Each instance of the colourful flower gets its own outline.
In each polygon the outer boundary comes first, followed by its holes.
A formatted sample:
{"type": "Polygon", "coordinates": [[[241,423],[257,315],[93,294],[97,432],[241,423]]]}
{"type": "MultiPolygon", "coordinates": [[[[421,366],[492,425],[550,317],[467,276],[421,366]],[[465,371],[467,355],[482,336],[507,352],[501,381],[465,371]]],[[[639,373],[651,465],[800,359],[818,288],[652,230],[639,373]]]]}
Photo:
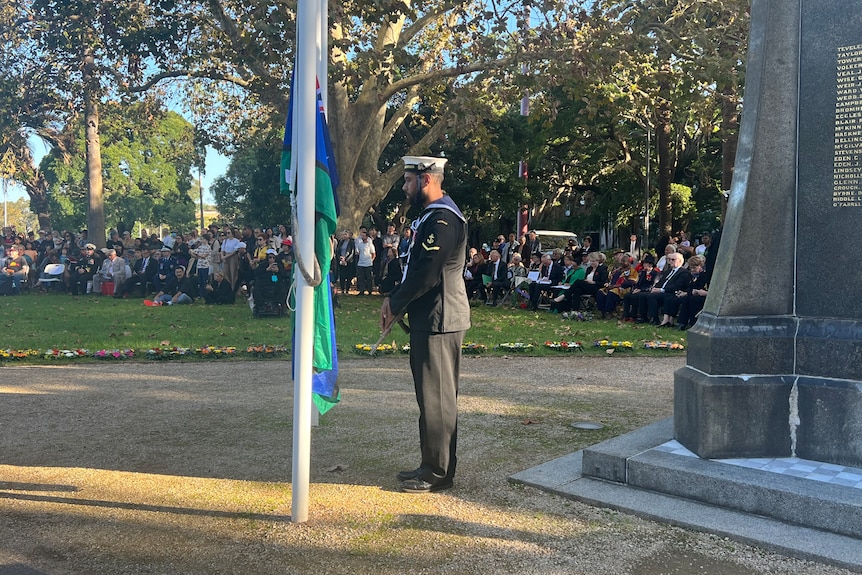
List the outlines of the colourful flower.
{"type": "Polygon", "coordinates": [[[496,346],[499,349],[510,351],[521,352],[529,350],[533,348],[533,345],[530,343],[514,342],[504,342],[506,343],[501,343],[496,346]]]}
{"type": "Polygon", "coordinates": [[[547,341],[543,344],[548,348],[563,351],[582,351],[582,344],[579,342],[569,341],[571,342],[563,341],[559,342],[553,341],[547,341]]]}

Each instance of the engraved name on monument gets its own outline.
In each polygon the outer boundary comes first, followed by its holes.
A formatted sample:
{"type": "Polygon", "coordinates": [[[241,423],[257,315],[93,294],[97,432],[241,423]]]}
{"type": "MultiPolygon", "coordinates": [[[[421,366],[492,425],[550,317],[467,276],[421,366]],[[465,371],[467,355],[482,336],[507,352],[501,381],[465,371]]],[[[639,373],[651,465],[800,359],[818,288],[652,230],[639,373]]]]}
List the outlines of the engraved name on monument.
{"type": "Polygon", "coordinates": [[[862,45],[841,46],[837,50],[837,76],[836,89],[834,154],[833,169],[833,207],[862,207],[862,45]]]}

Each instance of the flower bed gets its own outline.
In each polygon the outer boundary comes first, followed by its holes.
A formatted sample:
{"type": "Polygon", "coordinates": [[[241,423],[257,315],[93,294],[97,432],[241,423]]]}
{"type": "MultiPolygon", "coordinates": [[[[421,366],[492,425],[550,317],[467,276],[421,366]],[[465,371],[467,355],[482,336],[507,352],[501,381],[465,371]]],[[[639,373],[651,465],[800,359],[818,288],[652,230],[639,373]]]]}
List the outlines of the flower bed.
{"type": "Polygon", "coordinates": [[[544,346],[550,349],[561,351],[583,351],[582,345],[580,342],[554,341],[545,341],[544,346]]]}
{"type": "Polygon", "coordinates": [[[661,340],[651,341],[645,342],[644,347],[647,349],[656,349],[679,350],[684,350],[685,348],[683,345],[677,342],[673,342],[661,340]]]}
{"type": "Polygon", "coordinates": [[[131,349],[126,349],[122,350],[118,349],[112,350],[100,350],[93,353],[92,356],[97,359],[112,359],[116,360],[125,359],[129,359],[134,357],[134,351],[131,349]]]}
{"type": "MultiPolygon", "coordinates": [[[[373,348],[373,344],[356,344],[354,347],[354,352],[358,354],[370,354],[373,348]]],[[[376,348],[375,354],[391,353],[395,352],[397,348],[391,344],[381,344],[376,348]]]]}
{"type": "Polygon", "coordinates": [[[242,355],[254,357],[271,357],[289,353],[290,349],[283,346],[267,345],[252,345],[243,350],[230,346],[204,346],[200,348],[193,348],[162,346],[154,347],[145,350],[123,349],[104,349],[92,351],[83,348],[69,349],[54,348],[46,350],[28,349],[24,350],[0,349],[0,362],[7,361],[23,360],[29,358],[40,358],[54,360],[79,359],[88,358],[103,360],[123,360],[139,358],[154,360],[172,359],[182,357],[196,357],[212,359],[242,355]]]}
{"type": "Polygon", "coordinates": [[[531,343],[513,342],[506,342],[506,343],[497,344],[496,348],[507,351],[518,352],[522,352],[532,350],[533,346],[531,343]]]}
{"type": "Polygon", "coordinates": [[[634,344],[630,341],[619,341],[599,340],[594,343],[594,347],[612,348],[616,349],[620,348],[625,349],[632,349],[634,344]]]}

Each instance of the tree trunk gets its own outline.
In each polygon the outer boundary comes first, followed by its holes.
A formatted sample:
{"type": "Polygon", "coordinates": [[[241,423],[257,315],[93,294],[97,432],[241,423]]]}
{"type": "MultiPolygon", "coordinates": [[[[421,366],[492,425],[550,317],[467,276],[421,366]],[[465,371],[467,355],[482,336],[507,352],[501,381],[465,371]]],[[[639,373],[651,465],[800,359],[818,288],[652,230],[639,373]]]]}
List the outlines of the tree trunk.
{"type": "Polygon", "coordinates": [[[671,145],[671,103],[666,99],[661,99],[656,110],[656,150],[658,161],[658,189],[659,195],[658,218],[659,235],[672,234],[672,203],[670,190],[673,174],[673,159],[671,145]]]}
{"type": "Polygon", "coordinates": [[[85,92],[86,154],[88,189],[88,239],[99,248],[106,247],[106,237],[104,209],[101,153],[99,131],[99,110],[97,98],[92,87],[96,83],[93,74],[93,59],[89,54],[85,59],[84,72],[85,92]]]}
{"type": "Polygon", "coordinates": [[[24,182],[24,186],[30,198],[30,209],[37,217],[39,224],[39,228],[43,230],[51,230],[52,227],[47,196],[47,183],[41,173],[37,172],[34,177],[24,182]]]}

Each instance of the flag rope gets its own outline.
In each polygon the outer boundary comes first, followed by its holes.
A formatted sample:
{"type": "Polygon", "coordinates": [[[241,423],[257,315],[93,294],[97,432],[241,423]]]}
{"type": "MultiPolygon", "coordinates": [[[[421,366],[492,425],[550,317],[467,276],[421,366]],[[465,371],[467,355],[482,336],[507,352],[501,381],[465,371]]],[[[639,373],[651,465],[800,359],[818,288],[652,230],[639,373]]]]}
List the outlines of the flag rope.
{"type": "Polygon", "coordinates": [[[292,190],[290,195],[291,213],[291,217],[293,236],[293,250],[299,270],[306,282],[311,287],[317,287],[322,281],[320,264],[315,254],[314,261],[313,277],[309,274],[308,269],[303,260],[300,249],[298,249],[299,228],[298,219],[296,216],[297,207],[295,194],[292,190]]]}

